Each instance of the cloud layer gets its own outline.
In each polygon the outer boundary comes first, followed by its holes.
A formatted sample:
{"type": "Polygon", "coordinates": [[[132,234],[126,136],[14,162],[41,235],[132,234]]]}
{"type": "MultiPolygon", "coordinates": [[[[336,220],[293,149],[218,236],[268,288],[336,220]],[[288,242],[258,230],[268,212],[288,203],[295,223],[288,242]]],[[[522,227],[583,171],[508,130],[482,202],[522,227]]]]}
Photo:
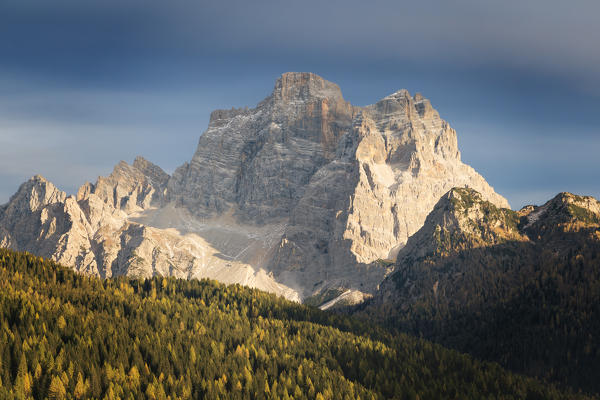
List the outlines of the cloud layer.
{"type": "Polygon", "coordinates": [[[6,0],[0,4],[0,200],[4,202],[29,175],[41,172],[67,191],[110,170],[120,159],[132,160],[138,152],[169,170],[189,159],[212,109],[255,104],[270,92],[275,77],[288,70],[313,71],[339,84],[348,100],[359,105],[369,104],[402,87],[423,92],[457,130],[464,159],[484,174],[489,181],[517,207],[530,202],[540,202],[561,189],[599,196],[600,161],[594,156],[600,149],[597,113],[600,103],[600,54],[598,50],[600,3],[594,0],[565,2],[536,0],[495,2],[426,0],[418,2],[334,0],[328,2],[234,1],[208,2],[139,0],[90,2],[59,0],[50,2],[6,0]]]}

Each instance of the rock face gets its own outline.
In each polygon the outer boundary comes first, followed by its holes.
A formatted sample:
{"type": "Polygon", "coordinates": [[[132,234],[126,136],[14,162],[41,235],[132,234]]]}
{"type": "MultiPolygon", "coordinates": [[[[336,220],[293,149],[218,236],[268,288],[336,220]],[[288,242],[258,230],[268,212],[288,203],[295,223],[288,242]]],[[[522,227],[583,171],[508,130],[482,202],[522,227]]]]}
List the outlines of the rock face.
{"type": "Polygon", "coordinates": [[[337,142],[351,124],[354,110],[352,106],[343,100],[340,90],[335,84],[328,82],[313,74],[285,74],[277,81],[273,93],[254,109],[220,110],[212,112],[208,130],[201,136],[197,150],[191,161],[176,170],[169,184],[169,198],[188,208],[192,213],[205,218],[233,211],[239,219],[261,224],[276,220],[287,219],[291,211],[303,195],[304,190],[312,175],[323,165],[333,160],[337,142]]]}
{"type": "Polygon", "coordinates": [[[408,237],[421,227],[427,215],[439,198],[452,187],[465,186],[477,189],[488,199],[501,206],[509,206],[473,169],[461,162],[455,132],[420,94],[411,97],[405,89],[395,93],[370,106],[362,108],[352,106],[344,100],[338,87],[311,73],[286,73],[276,83],[273,93],[254,109],[212,112],[210,126],[200,139],[198,149],[191,162],[180,167],[169,182],[167,198],[204,219],[228,213],[240,221],[260,225],[276,221],[286,224],[285,232],[267,267],[279,279],[307,296],[334,286],[372,291],[388,271],[379,260],[392,259],[408,237]]]}
{"type": "MultiPolygon", "coordinates": [[[[160,273],[191,277],[202,248],[211,248],[219,257],[210,257],[203,267],[226,260],[226,264],[238,263],[255,271],[264,270],[305,298],[331,289],[372,293],[388,272],[390,262],[411,235],[420,228],[440,197],[452,187],[471,187],[497,206],[508,207],[506,200],[494,192],[481,176],[461,162],[455,132],[421,95],[401,90],[370,106],[356,107],[345,101],[338,86],[310,73],[286,73],[277,80],[272,94],[252,109],[217,110],[212,113],[208,129],[200,138],[197,150],[191,161],[178,168],[171,177],[147,161],[137,158],[133,165],[120,163],[109,177],[84,185],[74,199],[58,193],[57,205],[72,204],[70,220],[81,220],[77,235],[86,251],[70,250],[70,263],[79,269],[107,276],[117,273],[148,275],[160,273]],[[199,247],[182,255],[163,258],[167,244],[161,243],[159,254],[141,243],[159,242],[170,234],[183,239],[193,234],[199,247]]],[[[5,242],[21,250],[7,221],[3,223],[5,242]]],[[[34,235],[39,242],[50,243],[49,252],[57,243],[34,235]]],[[[74,222],[62,234],[73,237],[74,222]]],[[[40,188],[41,201],[52,202],[40,188]]],[[[220,276],[238,276],[232,272],[220,276]]]]}
{"type": "Polygon", "coordinates": [[[273,268],[281,273],[285,282],[323,281],[325,286],[332,284],[372,291],[387,272],[377,261],[393,258],[409,237],[421,227],[426,217],[440,197],[451,188],[457,186],[472,187],[482,192],[484,197],[500,206],[508,207],[506,200],[496,194],[480,175],[461,162],[455,132],[420,95],[411,96],[403,90],[386,97],[374,105],[366,107],[358,112],[350,129],[339,141],[335,160],[320,169],[309,183],[304,196],[292,213],[286,234],[274,260],[273,268]]]}
{"type": "Polygon", "coordinates": [[[42,177],[37,176],[24,183],[6,205],[0,208],[0,245],[50,258],[85,273],[108,277],[119,275],[146,277],[157,275],[184,278],[211,278],[227,283],[239,283],[273,292],[294,300],[299,300],[296,292],[278,283],[264,271],[252,267],[258,261],[242,254],[237,260],[223,250],[238,250],[240,255],[244,249],[251,249],[254,257],[277,242],[281,235],[281,229],[267,232],[260,230],[249,232],[241,226],[224,227],[198,223],[184,210],[170,206],[160,207],[164,201],[164,194],[169,176],[158,167],[138,156],[132,165],[120,161],[110,176],[99,178],[96,184],[85,183],[75,196],[68,196],[42,177]]]}

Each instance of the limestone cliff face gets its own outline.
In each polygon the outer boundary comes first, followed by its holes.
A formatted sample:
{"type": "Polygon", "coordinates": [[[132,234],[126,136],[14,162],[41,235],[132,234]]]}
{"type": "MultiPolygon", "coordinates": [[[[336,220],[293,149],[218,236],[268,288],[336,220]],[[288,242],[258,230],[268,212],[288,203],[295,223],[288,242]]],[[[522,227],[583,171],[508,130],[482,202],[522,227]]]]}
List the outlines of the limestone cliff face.
{"type": "Polygon", "coordinates": [[[326,81],[313,74],[289,73],[283,75],[276,83],[273,93],[254,109],[228,110],[219,110],[212,113],[208,130],[200,137],[197,151],[190,162],[177,169],[169,183],[168,198],[189,209],[192,213],[205,218],[229,212],[235,213],[238,219],[260,224],[275,220],[287,219],[292,209],[303,195],[305,187],[316,170],[333,159],[339,137],[350,127],[354,110],[350,104],[345,102],[337,85],[326,81]]]}
{"type": "MultiPolygon", "coordinates": [[[[126,236],[131,227],[127,218],[130,213],[148,208],[160,204],[168,176],[160,169],[142,158],[137,158],[132,166],[121,161],[108,178],[100,177],[95,184],[86,183],[79,190],[76,196],[68,196],[42,177],[37,175],[22,185],[0,214],[0,244],[19,250],[29,251],[71,266],[80,271],[107,277],[128,271],[131,264],[130,253],[126,249],[126,236]]],[[[152,274],[145,271],[140,276],[151,276],[152,274]]]]}
{"type": "Polygon", "coordinates": [[[507,207],[508,203],[491,188],[479,174],[461,162],[455,132],[420,94],[412,96],[405,90],[399,91],[370,106],[357,108],[345,101],[338,86],[310,73],[286,73],[277,80],[272,94],[253,109],[213,111],[208,130],[201,136],[197,150],[190,163],[186,163],[175,172],[168,185],[167,200],[203,219],[210,219],[220,215],[232,215],[238,221],[261,226],[277,222],[285,224],[285,231],[266,266],[283,282],[294,287],[306,296],[336,286],[372,292],[388,271],[380,260],[392,259],[409,236],[418,230],[439,198],[452,187],[463,186],[475,188],[496,205],[507,207]]]}
{"type": "Polygon", "coordinates": [[[93,256],[86,258],[84,249],[89,250],[91,246],[85,218],[80,208],[72,196],[68,196],[42,177],[38,175],[23,184],[0,213],[0,245],[19,250],[24,250],[46,257],[51,257],[64,263],[92,273],[99,273],[93,256]]]}
{"type": "Polygon", "coordinates": [[[302,198],[294,209],[284,236],[271,265],[283,281],[291,285],[301,282],[318,283],[308,291],[322,290],[332,285],[372,292],[388,272],[385,260],[394,259],[398,251],[423,224],[427,216],[441,196],[453,187],[467,187],[479,190],[484,198],[502,207],[508,207],[507,201],[496,193],[479,174],[460,160],[455,131],[447,124],[421,95],[410,96],[407,91],[402,90],[356,112],[351,129],[338,141],[336,157],[317,171],[309,183],[302,198]]]}
{"type": "Polygon", "coordinates": [[[0,245],[50,258],[85,273],[106,277],[121,275],[140,277],[171,276],[182,278],[211,278],[227,283],[240,283],[279,294],[293,300],[299,300],[294,290],[279,284],[263,270],[253,267],[281,235],[278,230],[247,232],[241,227],[223,227],[204,224],[188,225],[195,219],[184,210],[164,205],[164,194],[169,176],[158,167],[138,156],[132,165],[120,161],[109,177],[100,177],[95,184],[85,183],[75,196],[68,196],[42,177],[37,176],[24,183],[6,205],[0,207],[0,245]],[[237,251],[238,258],[230,256],[227,251],[237,251]]]}
{"type": "Polygon", "coordinates": [[[154,205],[162,204],[165,191],[169,177],[161,168],[138,156],[131,166],[122,160],[108,177],[99,177],[95,185],[87,183],[81,187],[76,197],[78,201],[88,198],[90,194],[94,194],[105,203],[116,209],[128,212],[140,211],[154,205]]]}
{"type": "Polygon", "coordinates": [[[396,251],[415,232],[423,225],[426,217],[442,195],[453,187],[467,187],[476,189],[487,199],[499,206],[508,207],[508,202],[493,191],[484,179],[471,168],[461,162],[457,144],[456,133],[420,95],[410,96],[407,91],[403,90],[389,96],[372,106],[368,106],[363,114],[361,124],[356,126],[362,139],[356,151],[356,159],[359,166],[360,178],[353,195],[344,238],[353,239],[352,251],[360,262],[371,262],[379,258],[394,258],[396,251]]]}
{"type": "Polygon", "coordinates": [[[170,177],[156,166],[138,157],[133,164],[119,163],[110,176],[85,184],[73,198],[46,183],[28,182],[0,213],[0,238],[5,245],[50,256],[80,270],[105,276],[120,274],[147,276],[156,274],[189,277],[212,277],[228,282],[247,283],[285,295],[306,297],[330,290],[353,294],[352,298],[363,298],[359,292],[371,294],[389,271],[390,261],[418,229],[441,196],[454,186],[477,189],[483,198],[505,208],[509,205],[473,169],[461,162],[455,132],[420,94],[413,96],[403,89],[370,106],[356,107],[345,101],[338,86],[310,73],[284,73],[276,82],[272,94],[252,109],[216,110],[211,115],[210,122],[191,161],[178,168],[170,177]],[[28,229],[17,225],[24,217],[31,219],[28,229]]]}

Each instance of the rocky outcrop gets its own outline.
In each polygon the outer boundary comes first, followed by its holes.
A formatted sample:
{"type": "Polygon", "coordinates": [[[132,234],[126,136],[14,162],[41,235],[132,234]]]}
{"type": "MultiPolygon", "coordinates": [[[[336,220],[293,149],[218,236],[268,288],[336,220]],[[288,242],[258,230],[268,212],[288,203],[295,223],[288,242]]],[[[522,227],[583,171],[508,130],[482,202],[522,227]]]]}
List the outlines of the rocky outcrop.
{"type": "Polygon", "coordinates": [[[95,185],[88,183],[84,184],[77,194],[77,200],[88,198],[90,194],[94,194],[104,202],[115,208],[129,213],[146,209],[152,206],[157,206],[162,204],[169,176],[159,167],[141,157],[137,157],[131,166],[122,160],[108,177],[99,177],[95,185]]]}

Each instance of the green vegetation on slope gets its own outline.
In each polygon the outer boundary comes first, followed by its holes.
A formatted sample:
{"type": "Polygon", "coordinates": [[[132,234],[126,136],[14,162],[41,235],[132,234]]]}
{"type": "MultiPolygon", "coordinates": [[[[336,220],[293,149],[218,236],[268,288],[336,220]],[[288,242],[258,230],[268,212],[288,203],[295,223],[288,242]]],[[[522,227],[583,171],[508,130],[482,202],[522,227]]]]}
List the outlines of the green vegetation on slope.
{"type": "MultiPolygon", "coordinates": [[[[388,282],[388,301],[376,301],[357,310],[364,317],[382,322],[389,328],[426,338],[482,359],[499,362],[504,367],[592,393],[600,393],[600,256],[600,231],[597,214],[573,204],[571,198],[582,201],[579,197],[568,194],[561,194],[544,206],[546,211],[533,225],[524,216],[519,228],[532,239],[497,241],[492,245],[483,233],[497,227],[499,220],[471,219],[479,225],[475,239],[459,230],[449,232],[434,230],[431,240],[440,250],[420,258],[404,258],[388,282]]],[[[487,215],[497,215],[502,211],[491,206],[487,215]]],[[[511,223],[499,233],[511,232],[516,229],[511,223]]],[[[472,208],[477,201],[465,201],[472,208]]]]}
{"type": "Polygon", "coordinates": [[[534,380],[506,372],[496,364],[483,363],[426,341],[401,335],[395,337],[346,317],[329,314],[258,291],[236,286],[225,286],[209,281],[191,281],[157,278],[143,281],[126,279],[104,280],[83,276],[32,255],[0,249],[0,398],[83,398],[162,399],[217,398],[262,399],[266,398],[323,399],[443,398],[448,399],[535,399],[572,398],[534,380]]]}

